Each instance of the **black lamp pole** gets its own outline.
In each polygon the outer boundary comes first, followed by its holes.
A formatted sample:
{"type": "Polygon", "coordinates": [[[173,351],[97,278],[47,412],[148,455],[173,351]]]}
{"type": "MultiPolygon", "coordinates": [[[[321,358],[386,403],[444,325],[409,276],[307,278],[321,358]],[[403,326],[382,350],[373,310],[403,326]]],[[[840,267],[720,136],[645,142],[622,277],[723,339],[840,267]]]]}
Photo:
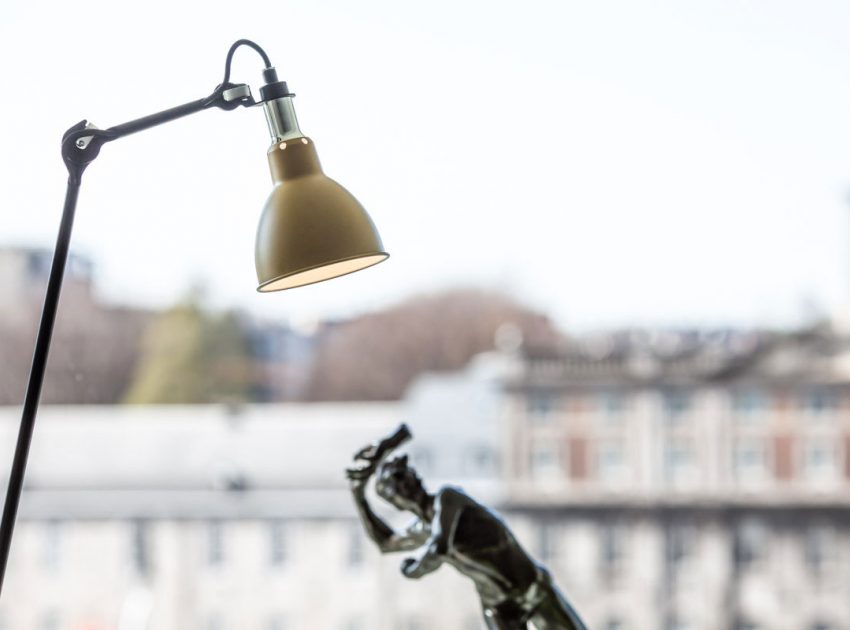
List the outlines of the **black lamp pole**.
{"type": "Polygon", "coordinates": [[[0,527],[0,593],[3,584],[17,512],[22,490],[26,465],[37,413],[68,253],[76,206],[83,172],[97,156],[102,145],[113,140],[207,109],[216,108],[227,110],[256,104],[247,85],[229,83],[231,60],[236,49],[243,44],[254,48],[263,58],[267,71],[274,71],[266,54],[255,44],[247,40],[238,40],[228,53],[224,80],[210,96],[104,130],[93,128],[83,121],[72,127],[64,134],[62,142],[62,155],[69,173],[64,208],[53,259],[28,382],[20,427],[0,527]]]}

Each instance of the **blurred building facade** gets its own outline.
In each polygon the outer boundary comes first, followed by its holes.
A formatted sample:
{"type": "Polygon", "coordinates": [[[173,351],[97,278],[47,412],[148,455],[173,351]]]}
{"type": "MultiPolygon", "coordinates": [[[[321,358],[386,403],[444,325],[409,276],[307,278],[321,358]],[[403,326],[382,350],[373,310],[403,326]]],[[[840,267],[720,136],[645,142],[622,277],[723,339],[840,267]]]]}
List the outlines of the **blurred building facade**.
{"type": "Polygon", "coordinates": [[[846,342],[827,329],[792,335],[750,335],[737,333],[600,336],[559,352],[529,353],[521,374],[510,381],[509,443],[514,449],[506,475],[510,505],[538,524],[544,555],[597,628],[722,629],[834,629],[850,627],[850,356],[846,342]]]}
{"type": "MultiPolygon", "coordinates": [[[[34,313],[38,313],[42,304],[54,253],[48,249],[28,247],[0,247],[0,318],[7,323],[30,322],[34,313]]],[[[94,300],[93,291],[93,264],[87,257],[71,253],[67,263],[63,290],[65,302],[82,303],[91,305],[94,300]]]]}
{"type": "MultiPolygon", "coordinates": [[[[173,407],[59,407],[46,409],[40,418],[0,618],[3,630],[430,630],[471,630],[482,627],[472,586],[448,567],[417,581],[404,580],[398,569],[402,556],[381,557],[361,531],[342,474],[353,451],[407,420],[415,434],[409,453],[431,487],[450,480],[499,510],[532,553],[548,566],[592,628],[603,630],[848,629],[850,625],[850,358],[843,340],[825,330],[796,335],[700,334],[612,335],[586,339],[553,351],[520,350],[480,356],[461,372],[421,376],[401,402],[173,407]]],[[[0,455],[9,462],[18,414],[10,408],[0,418],[0,455]]]]}

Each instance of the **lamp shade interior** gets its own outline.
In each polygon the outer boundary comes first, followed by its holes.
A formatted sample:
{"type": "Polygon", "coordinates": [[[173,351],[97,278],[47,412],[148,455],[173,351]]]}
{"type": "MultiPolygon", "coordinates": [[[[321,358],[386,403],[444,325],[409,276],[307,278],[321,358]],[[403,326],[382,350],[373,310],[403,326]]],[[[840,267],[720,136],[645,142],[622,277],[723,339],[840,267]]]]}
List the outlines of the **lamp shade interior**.
{"type": "Polygon", "coordinates": [[[388,254],[380,253],[327,264],[315,268],[297,272],[290,275],[268,281],[257,288],[259,292],[270,292],[288,289],[320,282],[355,272],[374,265],[386,259],[388,254]]]}

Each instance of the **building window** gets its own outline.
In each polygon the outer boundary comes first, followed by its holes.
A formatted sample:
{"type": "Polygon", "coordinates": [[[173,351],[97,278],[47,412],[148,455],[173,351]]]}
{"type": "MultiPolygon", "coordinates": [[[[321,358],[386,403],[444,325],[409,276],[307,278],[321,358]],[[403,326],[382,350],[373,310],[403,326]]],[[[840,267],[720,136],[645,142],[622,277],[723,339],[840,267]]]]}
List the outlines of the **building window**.
{"type": "Polygon", "coordinates": [[[604,440],[597,445],[596,460],[597,474],[600,481],[608,483],[616,483],[625,480],[627,476],[627,470],[625,458],[625,445],[623,440],[604,440]]]}
{"type": "Polygon", "coordinates": [[[806,443],[804,448],[803,465],[804,474],[807,481],[817,485],[828,485],[839,481],[839,474],[838,455],[836,445],[833,441],[820,439],[822,440],[811,440],[806,443]]]}
{"type": "Polygon", "coordinates": [[[342,630],[366,630],[366,626],[362,618],[363,617],[356,616],[350,618],[344,622],[342,626],[342,630]]]}
{"type": "Polygon", "coordinates": [[[672,421],[677,421],[683,418],[689,411],[691,407],[691,398],[687,393],[681,392],[667,392],[663,398],[665,415],[672,421]]]}
{"type": "Polygon", "coordinates": [[[469,474],[483,476],[489,476],[494,474],[497,468],[496,463],[496,457],[492,448],[482,444],[470,447],[465,454],[465,458],[464,467],[469,474]]]}
{"type": "Polygon", "coordinates": [[[622,526],[614,524],[607,524],[600,529],[600,553],[599,562],[602,575],[605,580],[615,580],[619,579],[623,571],[625,551],[625,541],[626,531],[622,526]]]}
{"type": "Polygon", "coordinates": [[[763,560],[768,542],[768,531],[762,523],[752,520],[738,524],[734,536],[734,565],[738,571],[744,571],[754,568],[763,560]]]}
{"type": "Polygon", "coordinates": [[[563,478],[563,473],[560,461],[560,451],[557,445],[550,441],[544,441],[535,441],[532,445],[530,455],[530,470],[531,476],[534,480],[545,481],[557,480],[563,478]]]}
{"type": "Polygon", "coordinates": [[[556,561],[558,556],[558,541],[559,529],[556,524],[543,522],[538,527],[538,552],[541,563],[547,564],[556,561]]]}
{"type": "Polygon", "coordinates": [[[733,395],[732,403],[736,418],[748,421],[762,415],[766,410],[768,406],[768,400],[764,393],[754,390],[736,392],[733,395]]]}
{"type": "Polygon", "coordinates": [[[689,439],[668,439],[665,445],[663,458],[664,476],[667,485],[673,488],[687,486],[696,480],[693,448],[689,439]]]}
{"type": "Polygon", "coordinates": [[[626,399],[624,395],[619,393],[608,393],[601,395],[598,399],[599,418],[609,425],[615,425],[620,423],[624,417],[626,409],[626,399]]]}
{"type": "Polygon", "coordinates": [[[282,566],[287,561],[287,524],[281,521],[273,521],[269,527],[269,558],[271,566],[282,566]]]}
{"type": "Polygon", "coordinates": [[[285,615],[279,613],[275,613],[268,619],[268,623],[266,625],[267,630],[287,630],[287,621],[285,615]]]}
{"type": "Polygon", "coordinates": [[[427,626],[420,617],[414,615],[404,618],[400,626],[400,630],[425,630],[427,626]]]}
{"type": "Polygon", "coordinates": [[[806,393],[803,397],[802,404],[805,411],[810,414],[817,415],[832,412],[837,408],[838,404],[837,396],[831,391],[824,389],[817,389],[806,393]]]}
{"type": "Polygon", "coordinates": [[[764,484],[769,476],[767,449],[765,441],[757,439],[740,440],[735,446],[733,452],[733,468],[736,480],[741,486],[758,486],[764,484]]]}
{"type": "Polygon", "coordinates": [[[207,524],[207,542],[206,557],[208,566],[220,566],[224,561],[224,535],[223,524],[218,521],[212,521],[207,524]]]}
{"type": "Polygon", "coordinates": [[[675,575],[681,574],[686,567],[693,559],[695,554],[696,540],[696,532],[693,526],[685,524],[672,524],[665,530],[665,556],[666,566],[669,573],[675,575]]]}
{"type": "Polygon", "coordinates": [[[527,411],[532,420],[536,422],[548,422],[555,408],[555,397],[552,393],[539,391],[529,392],[527,399],[527,411]]]}
{"type": "Polygon", "coordinates": [[[805,563],[810,574],[816,578],[822,578],[828,573],[831,560],[835,557],[836,543],[832,530],[825,526],[814,526],[809,528],[805,535],[804,548],[805,563]]]}
{"type": "Polygon", "coordinates": [[[58,612],[55,610],[49,610],[42,614],[38,629],[39,630],[59,630],[60,626],[60,618],[58,612]]]}
{"type": "Polygon", "coordinates": [[[60,568],[62,551],[62,526],[60,522],[56,521],[49,521],[44,526],[43,567],[48,571],[56,571],[60,568]]]}
{"type": "Polygon", "coordinates": [[[131,536],[131,554],[133,567],[137,574],[143,576],[147,576],[150,570],[149,543],[149,525],[146,521],[137,520],[132,523],[131,536]]]}
{"type": "Polygon", "coordinates": [[[348,567],[360,567],[364,562],[364,534],[359,522],[349,526],[348,531],[348,540],[347,561],[348,567]]]}

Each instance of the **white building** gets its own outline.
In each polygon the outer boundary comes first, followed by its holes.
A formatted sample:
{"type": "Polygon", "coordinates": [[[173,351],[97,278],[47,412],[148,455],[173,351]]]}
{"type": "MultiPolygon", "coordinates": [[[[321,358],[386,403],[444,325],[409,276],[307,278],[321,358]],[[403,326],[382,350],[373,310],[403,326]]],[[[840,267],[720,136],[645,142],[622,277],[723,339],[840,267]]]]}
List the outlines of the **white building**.
{"type": "MultiPolygon", "coordinates": [[[[483,403],[489,411],[500,390],[492,388],[492,369],[486,366],[486,393],[477,394],[471,378],[425,379],[407,403],[357,403],[229,407],[44,407],[39,417],[0,610],[1,630],[424,630],[435,628],[466,630],[480,627],[477,600],[471,585],[448,569],[417,583],[405,579],[398,570],[403,556],[382,557],[362,532],[343,472],[356,449],[391,432],[404,419],[413,429],[412,458],[437,478],[449,478],[492,500],[497,494],[499,435],[504,433],[491,413],[478,414],[482,427],[453,437],[454,451],[444,448],[455,426],[483,403]],[[468,484],[455,474],[455,466],[468,471],[468,484]],[[459,413],[438,414],[430,423],[428,409],[459,413]]],[[[10,462],[18,420],[17,408],[0,412],[0,461],[10,462]]],[[[385,509],[386,516],[403,525],[407,520],[385,509]]]]}
{"type": "MultiPolygon", "coordinates": [[[[402,403],[281,405],[243,407],[47,407],[39,417],[7,582],[0,603],[0,629],[9,630],[469,630],[482,628],[475,594],[469,582],[447,567],[416,582],[404,579],[398,569],[403,555],[381,557],[362,533],[342,472],[356,449],[408,421],[415,435],[409,451],[431,487],[450,480],[500,511],[529,550],[546,564],[592,629],[605,630],[850,630],[850,386],[842,341],[814,333],[747,342],[737,339],[593,345],[556,354],[482,357],[458,374],[428,375],[414,385],[402,403]]],[[[0,461],[10,462],[19,411],[9,408],[0,414],[0,461]]]]}

